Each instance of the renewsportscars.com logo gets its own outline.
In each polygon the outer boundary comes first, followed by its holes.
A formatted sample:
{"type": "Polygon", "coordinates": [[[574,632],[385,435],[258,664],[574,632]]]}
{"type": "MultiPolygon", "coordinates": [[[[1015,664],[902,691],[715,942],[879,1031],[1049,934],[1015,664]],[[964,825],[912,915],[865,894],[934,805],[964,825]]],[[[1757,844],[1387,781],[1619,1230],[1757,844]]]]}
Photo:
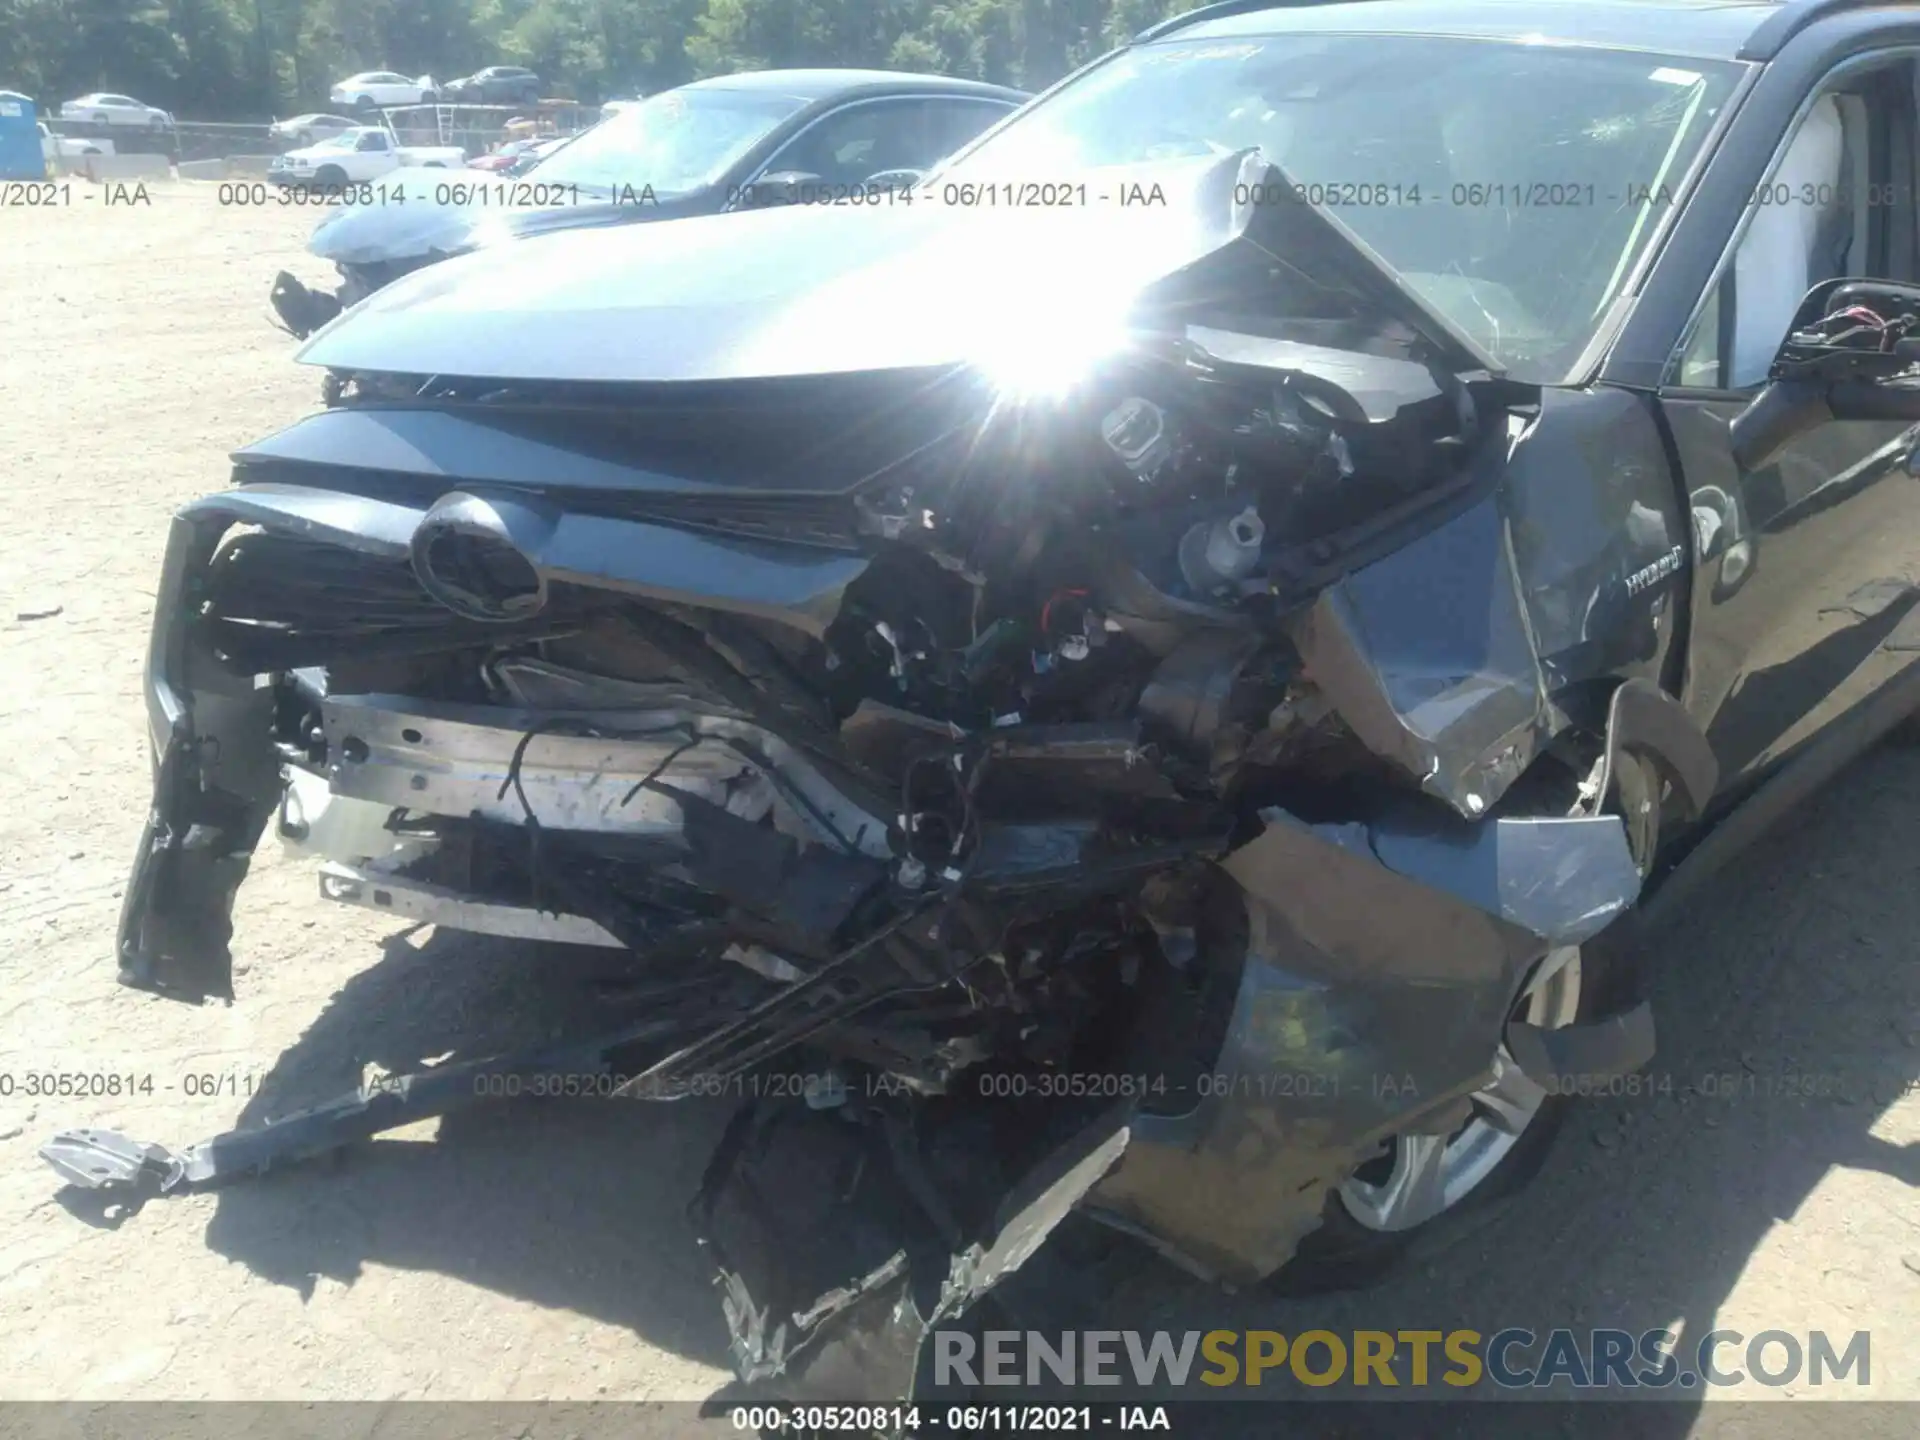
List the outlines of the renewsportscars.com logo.
{"type": "Polygon", "coordinates": [[[1717,1328],[1686,1344],[1677,1330],[1553,1329],[1542,1337],[1527,1329],[1507,1328],[1486,1336],[1475,1330],[1307,1331],[1290,1337],[1278,1331],[1032,1331],[938,1332],[935,1337],[935,1384],[979,1386],[1204,1386],[1217,1388],[1279,1385],[1466,1389],[1486,1383],[1508,1390],[1632,1390],[1846,1383],[1862,1388],[1871,1384],[1871,1333],[1856,1330],[1839,1346],[1823,1331],[1768,1330],[1752,1334],[1717,1328]]]}

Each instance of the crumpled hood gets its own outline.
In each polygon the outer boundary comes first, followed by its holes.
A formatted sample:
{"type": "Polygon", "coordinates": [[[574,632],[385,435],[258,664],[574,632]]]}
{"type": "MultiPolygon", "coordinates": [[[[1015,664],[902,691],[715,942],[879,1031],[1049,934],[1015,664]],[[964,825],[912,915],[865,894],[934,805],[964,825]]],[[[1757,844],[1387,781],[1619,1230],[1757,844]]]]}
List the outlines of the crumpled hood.
{"type": "Polygon", "coordinates": [[[655,217],[636,214],[634,205],[618,205],[583,192],[563,204],[504,204],[516,196],[537,197],[566,187],[541,185],[532,175],[516,177],[487,172],[411,166],[393,170],[375,182],[381,197],[373,204],[336,206],[314,231],[307,248],[312,255],[340,264],[372,264],[458,254],[499,241],[559,229],[594,226],[655,217]],[[445,198],[450,192],[465,197],[458,204],[445,198]]]}
{"type": "Polygon", "coordinates": [[[589,382],[704,381],[937,367],[1007,357],[1030,366],[1034,357],[1098,344],[1157,299],[1227,313],[1256,306],[1269,314],[1355,316],[1413,333],[1439,362],[1460,370],[1499,368],[1477,346],[1398,284],[1384,264],[1334,218],[1292,199],[1293,183],[1256,152],[1083,172],[1087,203],[1054,208],[945,205],[937,195],[889,205],[806,205],[548,236],[534,243],[484,249],[411,274],[382,289],[317,333],[297,357],[305,363],[352,370],[589,382]]]}

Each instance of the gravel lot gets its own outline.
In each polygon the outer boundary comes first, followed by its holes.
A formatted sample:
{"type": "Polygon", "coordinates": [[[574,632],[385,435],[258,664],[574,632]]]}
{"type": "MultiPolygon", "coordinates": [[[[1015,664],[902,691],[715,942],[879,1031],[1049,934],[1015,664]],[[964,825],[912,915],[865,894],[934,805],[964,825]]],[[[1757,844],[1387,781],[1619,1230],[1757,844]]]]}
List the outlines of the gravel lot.
{"type": "MultiPolygon", "coordinates": [[[[0,1121],[0,1397],[104,1399],[698,1399],[725,1379],[723,1330],[680,1212],[721,1114],[710,1106],[508,1106],[413,1128],[332,1166],[120,1214],[62,1201],[34,1149],[56,1127],[94,1122],[177,1142],[330,1096],[374,1063],[395,1070],[479,1035],[502,1038],[560,1023],[554,972],[613,962],[395,931],[390,921],[325,905],[309,872],[265,850],[241,899],[237,1005],[194,1010],[116,987],[110,949],[122,885],[149,790],[139,677],[168,513],[226,480],[225,453],[317,407],[318,375],[290,364],[291,340],[271,327],[265,296],[275,269],[328,278],[300,249],[314,211],[220,207],[211,186],[151,186],[149,206],[110,207],[80,183],[66,207],[0,210],[0,444],[9,501],[0,554],[0,1002],[0,1121]],[[23,1077],[45,1071],[152,1075],[155,1093],[122,1099],[28,1100],[23,1077]]],[[[1660,942],[1658,997],[1665,1096],[1594,1102],[1574,1120],[1521,1209],[1378,1291],[1317,1302],[1213,1294],[1151,1264],[1132,1268],[1096,1323],[1197,1328],[1592,1326],[1873,1331],[1873,1398],[1920,1399],[1920,752],[1881,751],[1714,884],[1689,918],[1660,942]]],[[[1886,1415],[1835,1414],[1793,1433],[1877,1433],[1886,1415]]],[[[1671,1432],[1718,1432],[1713,1405],[1671,1432]]]]}

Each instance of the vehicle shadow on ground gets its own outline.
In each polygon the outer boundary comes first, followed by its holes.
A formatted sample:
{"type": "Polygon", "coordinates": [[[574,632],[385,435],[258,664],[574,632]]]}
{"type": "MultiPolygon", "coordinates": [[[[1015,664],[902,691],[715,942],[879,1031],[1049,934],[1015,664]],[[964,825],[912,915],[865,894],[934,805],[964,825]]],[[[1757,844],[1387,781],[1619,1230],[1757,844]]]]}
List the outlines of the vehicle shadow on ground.
{"type": "MultiPolygon", "coordinates": [[[[1059,1324],[1113,1330],[1328,1330],[1620,1328],[1634,1333],[1681,1324],[1687,1337],[1704,1336],[1756,1248],[1838,1166],[1920,1182],[1920,1147],[1892,1145],[1871,1133],[1882,1111],[1920,1078],[1920,968],[1910,960],[1920,922],[1920,751],[1880,751],[1852,769],[1813,805],[1731,865],[1651,947],[1660,1042],[1650,1094],[1586,1102],[1575,1111],[1537,1182],[1489,1222],[1368,1291],[1302,1301],[1258,1291],[1227,1295],[1149,1259],[1121,1258],[1112,1294],[1081,1316],[1050,1312],[1059,1324]]],[[[632,1329],[640,1341],[725,1367],[725,1329],[684,1212],[729,1104],[590,1101],[503,1102],[446,1118],[436,1140],[386,1139],[357,1147],[337,1166],[305,1165],[222,1190],[207,1239],[213,1250],[276,1282],[309,1290],[319,1275],[350,1284],[367,1263],[432,1272],[632,1329]]],[[[368,1061],[397,1072],[448,1050],[480,1056],[553,1035],[604,1007],[595,987],[630,963],[609,951],[543,950],[454,935],[389,940],[383,959],[346,985],[272,1071],[241,1123],[326,1099],[355,1084],[368,1061]]],[[[1683,1435],[1701,1421],[1697,1391],[1633,1419],[1635,1435],[1683,1435]]],[[[1217,1433],[1268,1433],[1273,1411],[1223,1403],[1217,1433]]],[[[1341,1434],[1404,1433],[1389,1406],[1357,1406],[1341,1434]]],[[[1246,1400],[1320,1394],[1271,1375],[1262,1389],[1227,1392],[1246,1400]]],[[[1593,1425],[1556,1423],[1553,1433],[1621,1434],[1618,1411],[1595,1412],[1593,1425]]],[[[1479,1405],[1458,1407],[1459,1433],[1476,1433],[1488,1414],[1479,1405]]],[[[1424,1411],[1420,1434],[1455,1434],[1451,1419],[1424,1411]]],[[[1805,1330],[1808,1314],[1765,1315],[1768,1325],[1805,1330]]],[[[1885,1255],[1848,1259],[1884,1269],[1885,1255]]]]}
{"type": "MultiPolygon", "coordinates": [[[[367,1264],[442,1274],[507,1295],[628,1328],[645,1342],[717,1367],[727,1363],[726,1336],[709,1278],[684,1212],[731,1104],[691,1098],[670,1104],[599,1098],[489,1100],[338,1153],[221,1188],[206,1238],[211,1248],[265,1278],[311,1294],[321,1277],[351,1285],[367,1264]]],[[[518,944],[451,932],[412,930],[390,937],[380,960],[340,989],[298,1042],[278,1057],[234,1127],[247,1126],[351,1092],[369,1064],[397,1075],[442,1055],[470,1060],[620,1028],[636,1011],[620,990],[639,968],[618,952],[518,944]]]]}

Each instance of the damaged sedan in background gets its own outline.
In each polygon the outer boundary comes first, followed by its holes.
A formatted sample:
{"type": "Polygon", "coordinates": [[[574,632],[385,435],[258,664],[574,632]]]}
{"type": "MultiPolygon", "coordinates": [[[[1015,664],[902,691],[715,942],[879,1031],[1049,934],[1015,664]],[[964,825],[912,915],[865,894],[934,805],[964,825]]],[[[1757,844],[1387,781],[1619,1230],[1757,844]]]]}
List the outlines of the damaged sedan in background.
{"type": "Polygon", "coordinates": [[[817,203],[854,192],[877,200],[893,179],[925,169],[1008,114],[1028,97],[1016,90],[944,76],[864,70],[790,69],[729,74],[660,93],[606,118],[518,171],[519,183],[489,182],[414,165],[393,171],[331,211],[313,233],[307,249],[339,270],[341,285],[332,293],[308,288],[285,270],[276,275],[269,299],[282,327],[302,340],[382,285],[427,265],[488,245],[567,229],[658,221],[788,203],[817,203]]]}
{"type": "MultiPolygon", "coordinates": [[[[1350,1284],[1529,1177],[1576,1090],[1646,1063],[1654,1038],[1632,931],[1760,823],[1915,708],[1913,649],[1893,643],[1905,605],[1828,613],[1920,514],[1902,438],[1920,416],[1914,228],[1797,278],[1776,317],[1743,269],[1737,319],[1775,326],[1758,377],[1702,380],[1707,345],[1734,330],[1733,251],[1769,221],[1738,199],[1777,168],[1825,66],[1821,26],[1729,39],[1732,12],[1672,8],[1676,55],[1639,50],[1644,5],[1584,7],[1579,47],[1386,33],[1446,4],[1197,11],[1097,62],[886,207],[816,206],[552,236],[447,262],[390,286],[308,344],[302,360],[355,377],[338,404],[238,453],[233,486],[181,510],[170,537],[148,665],[156,799],[125,899],[117,958],[126,984],[190,1001],[232,997],[231,909],[265,830],[319,855],[326,897],[445,927],[634,951],[660,980],[644,1012],[540,1053],[441,1065],[307,1112],[177,1149],[96,1129],[65,1131],[42,1151],[70,1184],[175,1190],[223,1181],[472,1101],[475,1074],[596,1074],[603,1094],[660,1101],[779,1065],[823,1077],[811,1094],[745,1104],[693,1197],[744,1380],[791,1399],[907,1395],[930,1327],[957,1319],[1076,1213],[1223,1283],[1350,1284]],[[1491,208],[1448,197],[1548,161],[1569,184],[1641,179],[1673,204],[1491,208]],[[1367,166],[1368,203],[1326,200],[1367,166]]],[[[1842,77],[1864,155],[1914,126],[1867,124],[1872,105],[1915,93],[1905,59],[1842,77]]]]}

